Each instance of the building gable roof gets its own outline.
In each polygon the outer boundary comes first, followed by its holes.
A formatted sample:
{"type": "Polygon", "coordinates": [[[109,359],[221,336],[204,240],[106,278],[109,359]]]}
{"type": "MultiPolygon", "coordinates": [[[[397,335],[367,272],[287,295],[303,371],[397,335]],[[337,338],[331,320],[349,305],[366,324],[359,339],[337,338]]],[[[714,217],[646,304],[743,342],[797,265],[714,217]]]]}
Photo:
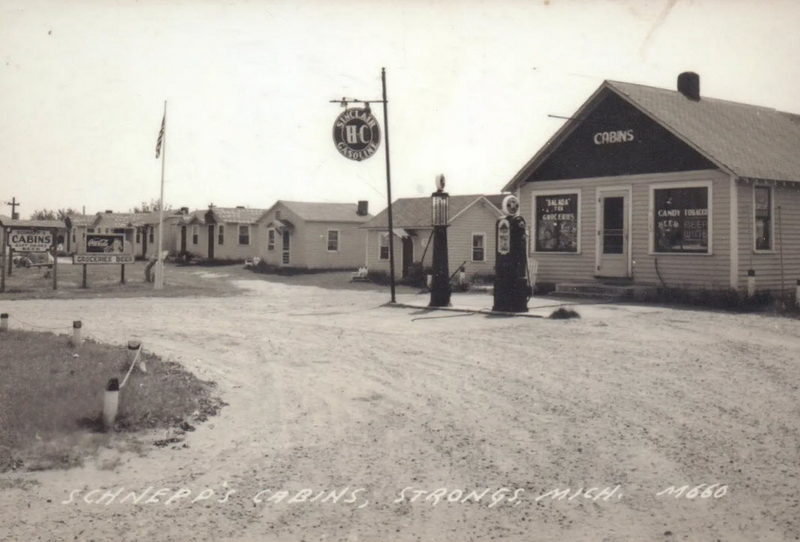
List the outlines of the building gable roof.
{"type": "MultiPolygon", "coordinates": [[[[393,223],[394,228],[418,229],[431,227],[431,197],[417,197],[415,198],[401,198],[394,201],[392,205],[393,223]]],[[[485,200],[492,207],[495,212],[499,213],[499,205],[505,195],[496,195],[486,196],[478,194],[474,195],[449,195],[448,213],[451,222],[466,209],[480,200],[485,200]]],[[[362,227],[386,229],[388,220],[388,210],[384,209],[362,227]]]]}
{"type": "Polygon", "coordinates": [[[605,81],[579,109],[508,183],[503,190],[512,190],[532,174],[580,124],[585,112],[590,109],[605,89],[610,90],[647,115],[725,172],[744,178],[800,182],[800,116],[763,107],[704,97],[697,101],[688,99],[678,91],[615,81],[605,81]]]}
{"type": "Polygon", "coordinates": [[[257,222],[260,217],[264,214],[265,209],[258,209],[238,207],[231,208],[221,207],[212,207],[203,215],[204,221],[208,221],[207,217],[210,212],[214,223],[228,223],[253,224],[257,222]]]}
{"type": "Polygon", "coordinates": [[[368,222],[373,216],[369,214],[363,215],[357,215],[358,205],[354,203],[305,202],[280,200],[268,210],[264,214],[270,211],[280,204],[305,221],[310,222],[328,222],[361,223],[368,222]]]}

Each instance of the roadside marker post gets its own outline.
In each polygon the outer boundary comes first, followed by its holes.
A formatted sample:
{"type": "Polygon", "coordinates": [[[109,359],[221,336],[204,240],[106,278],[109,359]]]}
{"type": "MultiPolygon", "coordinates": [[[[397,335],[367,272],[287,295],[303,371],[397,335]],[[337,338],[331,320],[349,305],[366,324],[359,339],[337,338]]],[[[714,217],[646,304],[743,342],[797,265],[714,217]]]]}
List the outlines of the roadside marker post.
{"type": "MultiPolygon", "coordinates": [[[[140,353],[142,346],[141,342],[136,340],[129,340],[127,344],[127,364],[133,364],[137,357],[141,355],[140,353]]],[[[138,364],[141,371],[145,373],[147,372],[146,365],[144,359],[140,359],[138,364]]]]}
{"type": "Polygon", "coordinates": [[[112,428],[117,416],[119,401],[119,382],[117,378],[111,378],[108,382],[104,395],[103,412],[103,421],[104,427],[107,431],[112,428]]]}
{"type": "Polygon", "coordinates": [[[82,343],[81,329],[82,329],[82,321],[73,321],[73,333],[71,341],[70,341],[73,346],[80,346],[82,343]]]}
{"type": "Polygon", "coordinates": [[[4,313],[0,314],[0,332],[3,332],[8,331],[8,324],[9,314],[7,313],[4,313]]]}
{"type": "Polygon", "coordinates": [[[751,269],[747,273],[747,297],[754,297],[756,289],[756,285],[755,270],[751,269]]]}

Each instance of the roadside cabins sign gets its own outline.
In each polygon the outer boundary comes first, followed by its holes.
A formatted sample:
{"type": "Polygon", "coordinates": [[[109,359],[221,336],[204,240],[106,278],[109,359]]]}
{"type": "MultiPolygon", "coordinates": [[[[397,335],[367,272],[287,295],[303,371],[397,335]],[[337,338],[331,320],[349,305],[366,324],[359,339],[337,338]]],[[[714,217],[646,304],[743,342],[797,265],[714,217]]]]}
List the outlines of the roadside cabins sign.
{"type": "Polygon", "coordinates": [[[347,158],[358,161],[371,157],[378,149],[381,137],[380,128],[376,119],[367,108],[350,108],[341,113],[335,121],[333,129],[333,137],[336,148],[341,154],[347,158]]]}
{"type": "Polygon", "coordinates": [[[134,258],[131,244],[125,240],[125,234],[87,234],[84,252],[74,255],[73,263],[78,264],[128,264],[134,262],[134,258]]]}
{"type": "Polygon", "coordinates": [[[8,244],[12,250],[20,252],[47,252],[51,247],[53,243],[53,233],[47,230],[21,229],[12,229],[8,235],[8,244]]]}

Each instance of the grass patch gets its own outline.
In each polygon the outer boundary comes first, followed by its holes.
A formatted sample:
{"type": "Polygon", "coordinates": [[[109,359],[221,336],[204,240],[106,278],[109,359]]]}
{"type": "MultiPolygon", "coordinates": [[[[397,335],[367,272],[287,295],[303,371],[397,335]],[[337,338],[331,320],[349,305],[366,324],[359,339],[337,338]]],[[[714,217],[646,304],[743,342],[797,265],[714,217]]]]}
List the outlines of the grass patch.
{"type": "MultiPolygon", "coordinates": [[[[69,345],[68,337],[49,333],[14,330],[0,334],[0,423],[0,470],[67,468],[81,464],[84,457],[95,453],[110,442],[110,434],[100,434],[103,393],[109,379],[115,377],[122,379],[128,367],[125,348],[88,341],[76,349],[69,345]]],[[[147,373],[134,370],[120,394],[120,404],[115,431],[128,432],[173,426],[184,431],[191,427],[188,420],[197,423],[216,413],[225,404],[211,396],[213,383],[201,381],[176,363],[163,361],[155,355],[144,352],[147,373]]]]}
{"type": "Polygon", "coordinates": [[[579,314],[576,310],[560,307],[551,313],[549,317],[551,319],[563,319],[580,318],[579,314]]]}

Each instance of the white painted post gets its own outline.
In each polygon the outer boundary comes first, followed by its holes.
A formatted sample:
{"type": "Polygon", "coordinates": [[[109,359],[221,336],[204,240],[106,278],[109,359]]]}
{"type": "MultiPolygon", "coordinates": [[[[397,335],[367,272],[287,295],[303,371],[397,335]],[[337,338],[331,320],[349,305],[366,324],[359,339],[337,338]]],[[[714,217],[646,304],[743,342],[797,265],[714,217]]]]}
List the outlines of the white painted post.
{"type": "Polygon", "coordinates": [[[431,274],[427,274],[426,277],[426,285],[428,289],[430,289],[432,284],[432,276],[431,274]]]}
{"type": "Polygon", "coordinates": [[[747,296],[752,298],[755,294],[756,282],[755,274],[755,270],[750,269],[747,273],[747,296]]]}
{"type": "Polygon", "coordinates": [[[9,317],[8,313],[4,313],[0,314],[0,332],[3,332],[8,331],[8,321],[9,317]]]}
{"type": "Polygon", "coordinates": [[[463,285],[462,286],[466,283],[466,274],[464,270],[463,269],[459,271],[459,285],[463,285]]]}
{"type": "Polygon", "coordinates": [[[82,321],[73,321],[73,334],[70,343],[74,346],[80,346],[82,343],[81,329],[82,329],[82,321]]]}
{"type": "Polygon", "coordinates": [[[119,403],[119,382],[117,378],[111,378],[108,383],[104,394],[103,413],[103,423],[106,431],[110,430],[113,426],[117,415],[119,403]]]}

